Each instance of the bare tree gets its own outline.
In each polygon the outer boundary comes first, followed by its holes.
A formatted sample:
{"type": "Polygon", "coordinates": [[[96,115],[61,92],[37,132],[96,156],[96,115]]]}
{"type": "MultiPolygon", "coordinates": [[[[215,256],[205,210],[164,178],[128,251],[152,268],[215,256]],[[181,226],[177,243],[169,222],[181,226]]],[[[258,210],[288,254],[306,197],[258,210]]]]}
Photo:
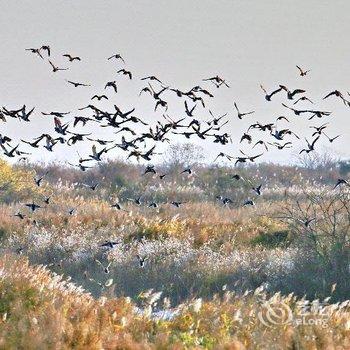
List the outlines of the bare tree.
{"type": "Polygon", "coordinates": [[[325,150],[321,152],[314,151],[307,154],[299,155],[298,156],[298,163],[303,167],[308,169],[317,170],[321,170],[335,168],[339,159],[332,153],[328,150],[325,150]]]}
{"type": "Polygon", "coordinates": [[[335,282],[341,285],[343,291],[349,290],[350,266],[350,191],[348,187],[338,188],[334,189],[330,188],[321,193],[310,192],[304,191],[304,195],[300,198],[290,199],[281,211],[279,218],[287,221],[295,243],[299,247],[316,262],[315,269],[323,279],[325,287],[331,283],[335,282]]]}
{"type": "Polygon", "coordinates": [[[199,163],[204,158],[203,153],[203,148],[192,143],[178,143],[169,146],[165,153],[163,157],[164,159],[164,163],[168,168],[173,169],[179,169],[184,167],[188,167],[199,163]]]}

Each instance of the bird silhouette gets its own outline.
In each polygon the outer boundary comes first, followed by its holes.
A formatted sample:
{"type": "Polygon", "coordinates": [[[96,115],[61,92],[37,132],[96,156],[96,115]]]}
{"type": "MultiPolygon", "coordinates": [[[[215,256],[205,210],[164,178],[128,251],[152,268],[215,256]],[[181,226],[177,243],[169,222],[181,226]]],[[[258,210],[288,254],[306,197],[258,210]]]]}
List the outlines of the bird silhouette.
{"type": "Polygon", "coordinates": [[[335,183],[334,189],[342,185],[348,186],[348,187],[350,186],[348,181],[344,179],[340,178],[337,181],[336,185],[335,183]]]}
{"type": "Polygon", "coordinates": [[[104,243],[99,246],[112,249],[113,248],[117,245],[121,243],[120,242],[112,241],[105,241],[104,243]]]}
{"type": "Polygon", "coordinates": [[[116,81],[110,81],[106,83],[105,88],[106,89],[108,87],[112,87],[114,90],[116,94],[118,92],[117,89],[116,81]]]}
{"type": "Polygon", "coordinates": [[[114,208],[120,211],[127,211],[125,210],[124,210],[118,202],[117,202],[113,204],[109,207],[114,208]]]}
{"type": "Polygon", "coordinates": [[[300,66],[296,65],[296,66],[299,71],[301,77],[302,75],[302,77],[307,75],[307,73],[308,73],[312,70],[303,70],[300,66]]]}
{"type": "Polygon", "coordinates": [[[66,80],[67,82],[75,87],[81,87],[79,86],[83,87],[87,87],[91,86],[91,84],[87,84],[83,83],[75,82],[68,80],[66,80]]]}
{"type": "Polygon", "coordinates": [[[193,115],[194,109],[195,109],[197,105],[195,104],[190,110],[189,108],[186,99],[184,102],[185,107],[185,111],[187,115],[187,116],[192,117],[193,115]]]}
{"type": "Polygon", "coordinates": [[[114,58],[114,59],[119,60],[121,60],[124,64],[125,62],[123,58],[120,54],[116,53],[118,54],[111,55],[113,56],[108,57],[108,60],[110,60],[114,58]]]}
{"type": "Polygon", "coordinates": [[[49,172],[48,171],[46,172],[42,176],[38,176],[34,177],[34,181],[37,186],[40,187],[42,182],[46,175],[48,175],[49,172]]]}
{"type": "Polygon", "coordinates": [[[269,94],[268,94],[266,89],[260,84],[260,88],[262,89],[265,94],[265,98],[267,101],[271,101],[272,96],[276,94],[281,91],[282,91],[282,88],[280,87],[277,89],[273,91],[269,94]]]}
{"type": "Polygon", "coordinates": [[[256,194],[260,196],[262,193],[261,191],[262,185],[261,183],[260,185],[256,187],[252,187],[252,189],[256,194]]]}
{"type": "Polygon", "coordinates": [[[47,56],[50,57],[51,55],[51,50],[49,45],[42,45],[40,49],[38,50],[43,51],[41,50],[46,51],[47,56]]]}
{"type": "Polygon", "coordinates": [[[161,84],[163,84],[161,80],[159,80],[156,76],[152,75],[153,76],[148,76],[140,79],[143,81],[145,80],[156,81],[161,84]]]}
{"type": "Polygon", "coordinates": [[[140,267],[143,268],[145,267],[145,263],[147,259],[147,256],[142,257],[139,255],[137,255],[137,257],[139,264],[140,267]]]}
{"type": "Polygon", "coordinates": [[[307,147],[309,148],[303,149],[298,153],[301,154],[304,152],[308,154],[309,153],[315,150],[315,145],[318,140],[319,140],[320,136],[316,137],[311,143],[306,139],[305,139],[307,143],[307,147]]]}
{"type": "MultiPolygon", "coordinates": [[[[112,263],[112,261],[109,262],[106,266],[101,263],[98,259],[94,259],[95,262],[102,267],[103,271],[107,274],[111,273],[110,272],[110,267],[112,263]]],[[[112,244],[111,243],[112,247],[110,248],[113,248],[113,242],[111,242],[112,244]]],[[[104,246],[106,245],[101,245],[104,246]]]]}
{"type": "Polygon", "coordinates": [[[330,137],[326,134],[323,132],[323,135],[325,135],[331,144],[332,143],[336,140],[336,139],[340,137],[342,135],[337,135],[334,137],[330,137]]]}
{"type": "Polygon", "coordinates": [[[236,103],[237,102],[234,102],[234,106],[237,112],[238,118],[241,119],[242,119],[243,116],[249,115],[255,113],[255,111],[245,112],[244,113],[240,112],[240,111],[236,103]]]}
{"type": "Polygon", "coordinates": [[[132,78],[132,74],[131,72],[124,69],[121,69],[116,72],[119,73],[120,73],[129,77],[130,81],[132,78]]]}
{"type": "Polygon", "coordinates": [[[29,208],[32,212],[35,212],[37,210],[43,208],[39,205],[34,203],[34,200],[32,203],[28,203],[24,205],[29,208]]]}
{"type": "Polygon", "coordinates": [[[156,174],[156,170],[154,169],[154,165],[148,165],[145,170],[143,174],[144,175],[148,174],[149,173],[156,174]]]}
{"type": "Polygon", "coordinates": [[[56,66],[49,60],[49,64],[51,65],[53,73],[54,72],[63,71],[68,70],[68,68],[60,68],[56,66]]]}
{"type": "Polygon", "coordinates": [[[28,48],[24,50],[29,51],[30,51],[30,52],[35,54],[37,55],[42,59],[44,59],[40,51],[40,48],[28,48]]]}
{"type": "Polygon", "coordinates": [[[12,216],[17,217],[21,220],[24,220],[27,216],[26,215],[21,213],[22,212],[18,212],[12,216]]]}
{"type": "Polygon", "coordinates": [[[298,94],[305,93],[306,91],[302,89],[289,90],[286,86],[282,85],[279,85],[281,86],[279,87],[287,92],[287,97],[289,100],[293,100],[295,95],[298,94]]]}
{"type": "Polygon", "coordinates": [[[103,99],[109,100],[107,99],[109,98],[105,95],[94,95],[91,99],[91,100],[96,99],[99,101],[103,99]]]}
{"type": "Polygon", "coordinates": [[[63,54],[63,57],[67,57],[68,58],[70,62],[77,61],[81,61],[81,58],[78,56],[73,56],[70,54],[63,54]]]}
{"type": "Polygon", "coordinates": [[[313,101],[312,101],[308,98],[306,96],[302,96],[293,103],[295,105],[301,101],[307,101],[311,103],[312,104],[314,104],[313,101]]]}

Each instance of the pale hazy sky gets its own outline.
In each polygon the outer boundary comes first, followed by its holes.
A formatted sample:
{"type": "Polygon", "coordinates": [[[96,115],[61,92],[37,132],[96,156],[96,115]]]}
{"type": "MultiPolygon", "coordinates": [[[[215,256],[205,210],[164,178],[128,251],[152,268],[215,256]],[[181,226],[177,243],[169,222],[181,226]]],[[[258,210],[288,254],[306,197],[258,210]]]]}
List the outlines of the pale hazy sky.
{"type": "MultiPolygon", "coordinates": [[[[218,74],[223,76],[231,85],[230,89],[212,89],[216,96],[208,105],[217,114],[228,112],[231,121],[226,130],[232,134],[234,143],[226,148],[214,148],[211,143],[202,144],[209,157],[214,157],[221,149],[230,154],[237,154],[239,147],[237,139],[252,121],[270,122],[280,115],[290,115],[293,123],[284,125],[309,139],[312,132],[308,125],[321,125],[323,119],[306,122],[305,118],[292,115],[280,105],[287,99],[281,94],[267,104],[259,87],[260,82],[270,91],[281,83],[293,88],[305,88],[309,98],[315,101],[315,106],[300,104],[300,108],[305,107],[333,111],[333,116],[323,120],[330,122],[328,133],[332,136],[341,133],[342,137],[332,144],[332,149],[342,157],[350,157],[350,109],[334,98],[321,102],[322,97],[331,90],[337,89],[346,93],[349,89],[350,66],[349,23],[350,1],[270,1],[209,1],[205,0],[149,1],[37,1],[0,1],[1,46],[0,65],[0,104],[13,109],[25,104],[29,107],[36,106],[36,113],[31,124],[15,121],[1,125],[1,131],[15,138],[29,139],[42,133],[46,129],[52,130],[52,120],[41,116],[40,111],[74,111],[88,103],[91,96],[102,92],[106,81],[117,79],[120,91],[108,104],[100,105],[111,108],[114,103],[125,109],[137,108],[135,114],[151,121],[161,117],[161,113],[153,114],[154,104],[149,95],[138,98],[137,93],[143,85],[136,79],[152,73],[167,84],[185,90],[202,83],[201,79],[218,74]],[[70,71],[53,74],[48,63],[23,50],[29,47],[39,47],[48,43],[52,49],[52,61],[61,67],[70,67],[70,71]],[[121,53],[126,61],[125,68],[133,72],[135,78],[132,82],[115,74],[121,63],[109,62],[105,59],[116,52],[121,53]],[[255,110],[256,114],[239,123],[233,108],[233,101],[237,101],[242,111],[255,110]],[[93,87],[86,89],[75,89],[67,85],[66,79],[92,83],[93,87]],[[82,62],[70,64],[61,55],[68,52],[82,57],[82,62]],[[301,78],[295,68],[296,64],[312,70],[307,77],[301,78]]],[[[272,151],[265,155],[263,161],[287,161],[302,148],[300,142],[293,151],[287,152],[272,151]]],[[[68,158],[75,152],[62,146],[54,156],[43,152],[33,154],[35,159],[68,158]]],[[[168,111],[175,119],[183,116],[181,105],[176,105],[168,111]]],[[[197,119],[209,119],[208,113],[198,108],[197,119]]],[[[329,146],[328,140],[324,139],[323,146],[329,146]]],[[[79,148],[84,154],[90,150],[79,148]]]]}

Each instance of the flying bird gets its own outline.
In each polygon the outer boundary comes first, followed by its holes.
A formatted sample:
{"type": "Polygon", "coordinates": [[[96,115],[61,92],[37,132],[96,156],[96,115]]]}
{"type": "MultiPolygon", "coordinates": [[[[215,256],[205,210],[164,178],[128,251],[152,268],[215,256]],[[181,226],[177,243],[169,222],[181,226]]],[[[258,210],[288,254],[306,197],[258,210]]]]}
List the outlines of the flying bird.
{"type": "Polygon", "coordinates": [[[307,91],[300,89],[296,89],[292,91],[287,88],[287,87],[283,85],[279,85],[281,89],[285,90],[287,93],[287,97],[289,100],[293,100],[294,96],[297,94],[305,93],[307,91]]]}
{"type": "Polygon", "coordinates": [[[53,73],[54,72],[63,71],[68,70],[68,68],[60,68],[56,66],[49,60],[49,64],[51,65],[53,73]]]}
{"type": "Polygon", "coordinates": [[[312,101],[308,98],[306,96],[302,96],[293,103],[294,105],[300,102],[301,101],[307,101],[311,103],[312,104],[314,104],[313,101],[312,101]]]}
{"type": "Polygon", "coordinates": [[[147,257],[146,256],[142,257],[139,255],[137,255],[138,263],[139,261],[139,266],[142,268],[144,268],[146,260],[147,260],[147,257]]]}
{"type": "Polygon", "coordinates": [[[29,208],[32,212],[36,212],[35,211],[42,208],[41,206],[34,203],[34,200],[32,203],[28,203],[24,205],[29,208]]]}
{"type": "Polygon", "coordinates": [[[260,185],[256,187],[252,187],[252,189],[255,193],[256,191],[256,194],[260,196],[262,194],[261,189],[262,188],[262,184],[260,184],[260,185]]]}
{"type": "Polygon", "coordinates": [[[51,52],[51,50],[49,45],[42,45],[40,49],[38,50],[42,51],[40,50],[46,51],[47,54],[50,58],[51,52]]]}
{"type": "Polygon", "coordinates": [[[267,149],[265,150],[268,151],[268,148],[266,142],[262,141],[264,140],[260,140],[258,141],[253,145],[252,149],[256,147],[257,145],[261,145],[265,147],[263,148],[267,149]]]}
{"type": "Polygon", "coordinates": [[[78,56],[73,56],[69,54],[63,54],[63,57],[67,57],[71,63],[72,62],[76,60],[79,61],[81,61],[81,58],[78,56]]]}
{"type": "Polygon", "coordinates": [[[112,87],[114,90],[116,94],[117,92],[117,88],[116,81],[110,81],[106,83],[105,88],[106,89],[108,87],[112,87]]]}
{"type": "Polygon", "coordinates": [[[132,77],[132,73],[131,72],[124,69],[121,69],[116,72],[118,73],[122,73],[124,75],[128,76],[131,81],[132,77]]]}
{"type": "Polygon", "coordinates": [[[263,87],[264,86],[260,84],[260,87],[265,94],[265,98],[267,101],[271,101],[272,96],[276,94],[281,91],[282,91],[282,88],[280,87],[277,89],[273,91],[270,94],[266,92],[268,91],[263,87]]]}
{"type": "Polygon", "coordinates": [[[344,179],[340,178],[337,180],[337,182],[334,187],[334,189],[338,187],[338,186],[345,185],[349,187],[350,186],[348,181],[344,179]]]}
{"type": "Polygon", "coordinates": [[[191,117],[193,116],[193,112],[197,105],[195,104],[190,110],[189,108],[186,99],[184,102],[185,107],[185,111],[187,115],[187,116],[191,117]]]}
{"type": "Polygon", "coordinates": [[[346,106],[350,106],[350,102],[344,98],[343,94],[338,90],[335,90],[329,93],[322,99],[326,99],[332,96],[335,96],[340,98],[346,106]]]}
{"type": "Polygon", "coordinates": [[[104,99],[108,100],[108,97],[105,95],[96,95],[98,94],[94,95],[91,99],[91,100],[96,99],[99,101],[102,101],[100,100],[104,99]]]}
{"type": "Polygon", "coordinates": [[[105,241],[104,243],[100,245],[102,247],[111,248],[111,249],[115,247],[116,245],[120,244],[120,242],[112,241],[105,241]]]}
{"type": "Polygon", "coordinates": [[[161,84],[163,84],[161,80],[159,80],[156,76],[152,75],[154,76],[148,76],[140,79],[143,81],[144,80],[156,81],[160,83],[161,84]]]}
{"type": "Polygon", "coordinates": [[[302,75],[302,77],[307,75],[307,73],[308,73],[312,70],[303,70],[300,66],[296,65],[296,66],[299,71],[301,77],[302,75]]]}
{"type": "Polygon", "coordinates": [[[124,210],[118,202],[117,202],[113,204],[109,207],[114,208],[121,211],[127,211],[125,210],[124,210]]]}
{"type": "Polygon", "coordinates": [[[21,213],[22,212],[18,212],[12,216],[17,217],[22,220],[26,218],[26,215],[21,213]]]}
{"type": "Polygon", "coordinates": [[[241,119],[242,119],[243,116],[249,115],[255,113],[255,111],[245,112],[244,113],[240,112],[240,111],[236,103],[237,102],[234,102],[234,106],[238,114],[238,118],[241,119]]]}
{"type": "Polygon", "coordinates": [[[192,175],[192,171],[191,168],[187,168],[183,170],[183,172],[182,170],[180,174],[185,174],[186,173],[190,175],[191,173],[192,175]]]}
{"type": "Polygon", "coordinates": [[[32,53],[37,54],[40,58],[44,59],[40,52],[40,49],[34,48],[28,48],[24,50],[29,51],[32,53]]]}
{"type": "Polygon", "coordinates": [[[314,148],[317,141],[319,140],[320,136],[316,137],[311,143],[306,139],[305,139],[307,143],[308,148],[307,149],[303,149],[298,153],[301,154],[304,152],[308,153],[307,154],[311,152],[312,150],[313,152],[315,148],[314,148]]]}
{"type": "Polygon", "coordinates": [[[124,64],[125,62],[123,58],[120,54],[116,53],[118,54],[111,55],[113,56],[108,57],[108,60],[111,60],[113,58],[117,60],[121,60],[124,64]]]}
{"type": "Polygon", "coordinates": [[[143,174],[144,175],[148,174],[149,173],[156,174],[156,170],[154,169],[154,165],[148,165],[145,170],[143,174]]]}
{"type": "Polygon", "coordinates": [[[83,83],[75,82],[68,80],[66,80],[67,82],[75,87],[80,87],[78,86],[87,87],[91,86],[91,84],[87,84],[83,83]]]}
{"type": "Polygon", "coordinates": [[[229,88],[230,87],[223,78],[222,78],[217,75],[218,76],[216,76],[209,78],[203,79],[203,81],[209,81],[213,83],[214,83],[214,85],[218,88],[222,85],[224,85],[229,88]]]}
{"type": "Polygon", "coordinates": [[[49,172],[48,171],[43,175],[38,177],[34,177],[35,184],[39,187],[40,187],[42,182],[46,175],[48,175],[49,172]]]}
{"type": "Polygon", "coordinates": [[[223,152],[220,152],[216,157],[213,162],[214,162],[218,159],[221,158],[225,158],[230,161],[231,161],[235,158],[234,157],[227,154],[223,152]]]}
{"type": "Polygon", "coordinates": [[[330,137],[326,134],[323,132],[323,135],[325,135],[329,141],[331,143],[341,136],[340,134],[336,136],[331,138],[332,137],[330,137]]]}

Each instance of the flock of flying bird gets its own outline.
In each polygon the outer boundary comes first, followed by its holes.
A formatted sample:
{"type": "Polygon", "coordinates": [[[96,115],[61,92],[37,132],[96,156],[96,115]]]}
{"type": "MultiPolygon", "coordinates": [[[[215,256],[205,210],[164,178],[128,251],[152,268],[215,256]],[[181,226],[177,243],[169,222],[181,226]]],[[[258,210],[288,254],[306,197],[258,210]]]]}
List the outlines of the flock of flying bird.
{"type": "MultiPolygon", "coordinates": [[[[65,112],[52,111],[40,113],[53,118],[53,129],[41,134],[31,140],[22,140],[16,145],[10,136],[0,134],[0,146],[5,157],[27,159],[30,154],[19,147],[25,144],[32,149],[44,149],[53,153],[58,145],[65,145],[69,147],[82,142],[92,142],[91,153],[82,158],[78,153],[78,161],[70,165],[84,171],[92,168],[91,162],[101,162],[104,155],[117,148],[127,152],[127,158],[150,161],[156,153],[156,143],[170,142],[170,134],[187,139],[198,138],[202,140],[211,140],[214,144],[225,145],[232,143],[231,135],[222,129],[230,122],[227,113],[217,116],[206,107],[207,100],[214,97],[212,89],[230,88],[228,82],[218,75],[203,79],[203,86],[197,85],[185,91],[165,84],[156,76],[150,75],[139,79],[146,84],[139,92],[139,96],[147,94],[154,103],[154,112],[162,113],[161,120],[156,120],[152,125],[136,115],[135,108],[126,110],[114,104],[112,110],[108,111],[99,106],[99,102],[113,100],[113,95],[118,94],[119,84],[117,79],[105,82],[104,93],[94,93],[89,104],[78,109],[78,116],[65,112]],[[93,137],[93,132],[78,132],[77,127],[85,127],[91,124],[110,129],[113,133],[121,136],[120,142],[93,137]],[[184,109],[181,117],[175,120],[168,115],[169,102],[167,98],[170,94],[180,99],[184,109]],[[204,114],[205,111],[211,116],[206,120],[198,119],[195,114],[204,114]],[[134,126],[147,128],[146,132],[136,131],[134,126]]],[[[221,158],[235,163],[234,165],[252,162],[259,158],[272,147],[281,150],[293,147],[293,139],[301,139],[298,135],[288,128],[279,128],[279,122],[290,123],[290,117],[279,116],[273,122],[265,124],[258,122],[252,123],[241,137],[239,143],[251,145],[252,150],[259,149],[254,155],[247,154],[241,150],[239,155],[235,156],[222,152],[218,154],[214,161],[221,158]],[[263,138],[253,141],[252,130],[261,132],[271,140],[267,141],[263,138]]],[[[283,109],[296,116],[304,116],[309,120],[328,117],[333,112],[310,108],[296,108],[300,104],[313,106],[314,102],[308,97],[304,89],[291,89],[281,84],[270,92],[260,85],[266,101],[269,102],[279,94],[283,94],[288,102],[282,103],[283,109]]],[[[62,71],[69,71],[69,65],[77,64],[82,61],[81,57],[66,53],[62,55],[67,61],[67,67],[58,67],[53,61],[50,45],[43,45],[39,48],[26,49],[51,67],[53,73],[58,74],[62,71]]],[[[11,118],[30,123],[35,110],[24,105],[16,110],[5,107],[0,108],[0,120],[4,122],[11,118]]],[[[341,135],[329,136],[326,132],[329,122],[318,126],[309,126],[314,130],[311,141],[306,139],[306,147],[299,152],[308,154],[314,150],[321,137],[326,137],[331,144],[341,135]]],[[[340,100],[346,107],[350,107],[350,102],[342,92],[335,90],[326,94],[322,99],[335,98],[340,100]]],[[[255,111],[242,112],[235,101],[232,106],[239,121],[254,115],[255,111]]],[[[120,79],[135,80],[132,72],[119,66],[115,73],[120,79]]],[[[66,79],[67,84],[76,88],[91,88],[91,84],[66,79]]],[[[153,165],[148,165],[144,174],[158,175],[159,179],[163,180],[167,174],[158,174],[153,165]]],[[[126,65],[123,57],[118,53],[107,58],[108,62],[114,60],[119,65],[126,65]]],[[[44,207],[33,202],[25,205],[33,212],[44,207]]],[[[261,195],[262,183],[257,186],[249,184],[256,195],[261,195]]],[[[301,77],[307,76],[311,72],[296,65],[301,77]]],[[[225,205],[232,203],[230,198],[220,196],[216,197],[225,205]]],[[[40,186],[46,174],[35,178],[35,183],[40,186]]],[[[335,187],[344,184],[349,185],[346,180],[340,178],[335,187]]],[[[110,206],[122,211],[121,203],[114,203],[110,206]]],[[[192,170],[188,168],[181,171],[185,175],[191,176],[192,170]]],[[[236,173],[231,179],[247,181],[236,173]]],[[[254,200],[248,199],[243,205],[255,205],[254,200]]],[[[15,216],[23,219],[27,216],[19,212],[15,216]]],[[[184,203],[172,201],[171,204],[177,207],[184,203]]],[[[147,206],[157,208],[159,204],[152,202],[147,206]]],[[[141,205],[140,197],[133,200],[135,204],[141,205]]],[[[89,186],[92,190],[96,190],[98,182],[89,186]]],[[[47,206],[50,202],[50,196],[43,200],[47,206]]],[[[113,247],[113,242],[106,242],[105,246],[113,247]]],[[[73,215],[76,209],[70,209],[68,214],[73,215]]]]}

